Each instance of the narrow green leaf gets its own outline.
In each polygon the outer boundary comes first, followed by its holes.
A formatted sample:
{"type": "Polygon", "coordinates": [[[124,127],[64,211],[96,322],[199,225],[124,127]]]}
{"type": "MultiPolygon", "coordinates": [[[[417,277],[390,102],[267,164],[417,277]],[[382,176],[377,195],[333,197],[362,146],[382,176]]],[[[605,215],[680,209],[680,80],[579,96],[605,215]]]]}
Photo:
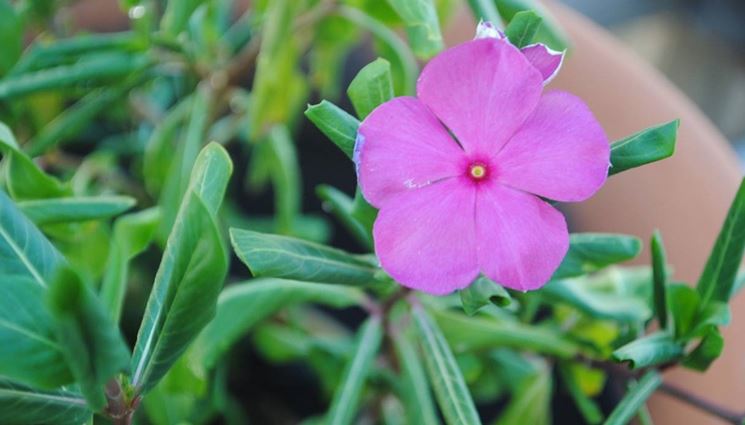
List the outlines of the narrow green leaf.
{"type": "Polygon", "coordinates": [[[255,277],[274,277],[326,283],[335,283],[349,285],[366,285],[374,282],[377,270],[367,262],[343,251],[318,244],[289,237],[255,232],[232,228],[230,234],[233,248],[239,258],[251,271],[255,277]]]}
{"type": "Polygon", "coordinates": [[[376,356],[381,346],[383,333],[382,322],[379,317],[370,317],[362,326],[358,332],[355,350],[342,375],[341,383],[333,395],[326,422],[330,425],[345,425],[354,423],[355,418],[364,385],[372,367],[376,356]]]}
{"type": "Polygon", "coordinates": [[[0,45],[3,46],[3,53],[0,57],[0,78],[7,73],[21,56],[23,45],[24,26],[22,19],[8,0],[0,0],[0,45]]]}
{"type": "Polygon", "coordinates": [[[160,210],[156,207],[123,216],[115,221],[112,239],[112,243],[101,288],[101,300],[110,316],[115,322],[119,321],[126,292],[129,261],[147,248],[155,235],[160,219],[160,210]]]}
{"type": "Polygon", "coordinates": [[[107,381],[127,368],[130,354],[121,334],[89,287],[83,283],[75,272],[67,267],[62,267],[57,272],[48,293],[48,300],[52,314],[55,318],[56,337],[74,377],[90,407],[96,411],[101,411],[107,403],[104,393],[104,387],[107,381]]]}
{"type": "Polygon", "coordinates": [[[353,23],[368,30],[387,47],[393,55],[386,57],[392,64],[398,64],[403,80],[399,82],[393,81],[401,84],[401,94],[413,94],[415,91],[415,84],[418,74],[418,65],[416,59],[411,53],[406,43],[401,40],[396,33],[383,23],[375,19],[358,9],[346,6],[341,6],[336,9],[338,14],[353,23]]]}
{"type": "Polygon", "coordinates": [[[516,13],[511,19],[505,30],[505,33],[510,42],[517,47],[521,48],[531,44],[536,34],[542,23],[542,18],[533,11],[531,10],[524,10],[516,13]]]}
{"type": "Polygon", "coordinates": [[[312,122],[335,144],[351,159],[353,158],[354,150],[358,127],[360,123],[357,119],[329,101],[323,100],[318,104],[308,106],[305,112],[306,117],[312,122]]]}
{"type": "Polygon", "coordinates": [[[7,100],[35,93],[67,87],[86,82],[106,80],[121,77],[145,68],[150,64],[150,60],[147,56],[108,52],[106,53],[92,54],[71,65],[62,65],[33,72],[10,76],[0,80],[0,100],[7,100]]]}
{"type": "Polygon", "coordinates": [[[162,30],[172,36],[176,36],[186,29],[189,19],[197,8],[202,2],[201,0],[180,0],[182,1],[168,2],[160,24],[162,30]]]}
{"type": "Polygon", "coordinates": [[[556,280],[550,282],[541,289],[540,296],[553,303],[560,302],[568,304],[594,318],[601,319],[615,320],[625,322],[643,322],[650,318],[653,313],[644,299],[628,296],[630,295],[597,290],[587,286],[587,280],[579,278],[574,279],[556,280]]]}
{"type": "Polygon", "coordinates": [[[232,170],[232,164],[226,150],[213,142],[203,149],[196,161],[189,186],[167,243],[138,335],[132,363],[132,384],[141,392],[147,391],[157,383],[214,315],[218,296],[227,272],[227,257],[216,221],[216,216],[232,170]]]}
{"type": "Polygon", "coordinates": [[[143,173],[146,186],[151,195],[159,195],[166,179],[172,162],[174,149],[173,140],[178,139],[177,134],[183,123],[188,117],[193,107],[194,96],[192,95],[184,98],[169,110],[160,122],[156,126],[147,143],[143,160],[143,173]]]}
{"type": "Polygon", "coordinates": [[[712,301],[728,302],[735,283],[737,273],[742,260],[745,249],[745,179],[743,179],[736,194],[723,225],[698,282],[697,289],[701,295],[701,304],[702,308],[712,301]]]}
{"type": "Polygon", "coordinates": [[[6,168],[6,174],[8,189],[12,196],[17,199],[24,199],[47,198],[64,196],[70,193],[68,188],[56,179],[43,172],[25,153],[21,151],[10,129],[0,121],[0,151],[3,155],[6,168]]]}
{"type": "Polygon", "coordinates": [[[464,311],[470,316],[474,315],[482,308],[488,305],[493,304],[502,307],[509,305],[511,302],[511,298],[508,292],[501,286],[484,276],[480,276],[470,285],[466,288],[459,291],[461,301],[464,311]]]}
{"type": "Polygon", "coordinates": [[[712,302],[705,307],[698,311],[693,321],[693,325],[689,332],[682,337],[687,340],[704,336],[708,333],[711,327],[725,326],[729,324],[731,320],[731,314],[730,307],[727,303],[721,302],[712,302]]]}
{"type": "Polygon", "coordinates": [[[19,202],[18,206],[28,218],[38,225],[43,225],[53,223],[65,223],[105,219],[121,214],[134,206],[136,202],[133,198],[122,196],[98,196],[96,197],[80,197],[56,198],[32,200],[19,202]]]}
{"type": "Polygon", "coordinates": [[[505,22],[510,22],[518,12],[532,10],[542,18],[543,22],[535,37],[536,41],[546,44],[554,50],[562,51],[568,48],[569,44],[568,36],[560,26],[558,22],[541,3],[536,0],[493,0],[497,6],[499,14],[505,22]]]}
{"type": "Polygon", "coordinates": [[[85,423],[91,419],[92,413],[86,406],[86,401],[78,394],[66,390],[46,391],[31,388],[4,378],[0,378],[0,423],[8,425],[50,424],[61,425],[79,425],[85,423]]]}
{"type": "Polygon", "coordinates": [[[476,317],[468,317],[448,311],[434,311],[433,314],[443,334],[453,347],[457,347],[459,351],[468,351],[491,348],[497,346],[511,347],[518,349],[553,355],[562,358],[569,358],[577,354],[579,347],[555,331],[534,326],[529,326],[514,322],[497,321],[476,317]]]}
{"type": "Polygon", "coordinates": [[[441,51],[444,45],[434,0],[388,0],[388,2],[405,23],[410,44],[418,57],[426,59],[441,51]]]}
{"type": "Polygon", "coordinates": [[[44,303],[45,293],[56,269],[66,261],[44,236],[18,209],[4,192],[0,191],[0,274],[0,347],[0,375],[43,388],[52,388],[72,382],[72,376],[64,361],[60,347],[54,339],[52,319],[44,303]]]}
{"type": "Polygon", "coordinates": [[[699,309],[700,299],[699,293],[694,289],[684,284],[670,284],[667,289],[667,307],[669,310],[676,338],[679,338],[689,333],[692,328],[699,309]]]}
{"type": "Polygon", "coordinates": [[[202,364],[206,370],[215,367],[222,356],[241,336],[251,331],[257,323],[283,308],[302,303],[317,303],[339,308],[354,306],[363,303],[364,295],[359,289],[335,285],[303,282],[270,278],[260,278],[227,287],[219,297],[216,316],[202,332],[195,343],[192,356],[198,364],[202,364]]]}
{"type": "Polygon", "coordinates": [[[655,333],[635,340],[621,347],[614,351],[612,356],[615,361],[620,362],[628,362],[630,368],[635,369],[643,368],[662,364],[679,359],[684,353],[683,347],[668,334],[664,333],[655,333]]]}
{"type": "Polygon", "coordinates": [[[297,156],[295,145],[288,130],[285,126],[275,126],[269,131],[267,143],[270,149],[269,164],[271,168],[270,177],[273,183],[275,200],[275,211],[277,222],[277,232],[284,234],[291,234],[300,211],[301,199],[301,180],[299,172],[300,167],[297,156]]]}
{"type": "Polygon", "coordinates": [[[352,215],[357,221],[361,223],[366,230],[371,240],[373,239],[372,232],[373,226],[378,214],[378,210],[367,202],[358,186],[356,190],[352,208],[352,215]]]}
{"type": "Polygon", "coordinates": [[[667,290],[668,279],[667,272],[666,256],[661,236],[656,230],[652,237],[650,245],[651,247],[654,291],[653,292],[655,311],[660,327],[664,328],[668,326],[668,313],[667,290]]]}
{"type": "Polygon", "coordinates": [[[609,175],[613,175],[629,169],[664,159],[671,156],[674,152],[678,128],[679,126],[679,120],[675,120],[668,123],[648,128],[628,137],[615,142],[611,146],[611,167],[609,170],[609,175]]]}
{"type": "Polygon", "coordinates": [[[524,424],[539,425],[549,425],[551,422],[551,404],[552,388],[553,384],[552,379],[551,372],[545,363],[539,362],[540,365],[535,372],[518,384],[509,403],[496,423],[498,425],[520,425],[524,424]]]}
{"type": "Polygon", "coordinates": [[[415,347],[410,339],[414,339],[408,333],[399,331],[393,334],[392,338],[397,358],[401,369],[402,391],[402,400],[405,406],[407,424],[412,425],[423,425],[438,424],[439,420],[421,359],[415,347]]]}
{"type": "Polygon", "coordinates": [[[639,410],[642,409],[647,400],[662,383],[662,378],[656,371],[652,370],[644,375],[639,381],[632,386],[621,401],[606,420],[605,425],[624,425],[629,424],[639,410]]]}
{"type": "Polygon", "coordinates": [[[715,360],[720,356],[724,347],[724,340],[718,328],[712,326],[707,334],[703,338],[696,348],[689,354],[685,357],[682,363],[684,367],[701,372],[706,371],[712,363],[715,360]]]}
{"type": "Polygon", "coordinates": [[[339,190],[329,185],[319,185],[316,189],[317,196],[323,201],[324,209],[330,211],[355,238],[367,249],[372,250],[373,246],[371,237],[366,229],[352,214],[355,201],[339,190]]]}
{"type": "Polygon", "coordinates": [[[476,20],[487,21],[491,22],[495,24],[501,21],[499,13],[496,6],[496,2],[492,0],[468,0],[468,4],[476,20]]]}
{"type": "Polygon", "coordinates": [[[564,259],[551,279],[559,279],[583,275],[597,271],[610,265],[636,258],[641,249],[641,243],[639,239],[632,236],[616,234],[588,233],[575,233],[570,235],[570,247],[564,259]]]}
{"type": "Polygon", "coordinates": [[[601,423],[603,419],[603,415],[602,411],[596,402],[585,393],[566,362],[559,363],[558,371],[562,381],[580,413],[586,422],[591,425],[595,425],[601,423]]]}
{"type": "Polygon", "coordinates": [[[352,103],[359,118],[363,119],[378,106],[394,97],[393,83],[391,73],[390,63],[384,59],[378,58],[361,69],[357,74],[350,84],[347,90],[347,94],[352,103]]]}
{"type": "Polygon", "coordinates": [[[59,146],[80,134],[92,120],[106,109],[129,93],[137,84],[141,83],[143,79],[139,74],[113,87],[108,87],[93,91],[65,110],[39,132],[33,139],[28,142],[28,150],[32,156],[40,155],[54,146],[59,146]]]}
{"type": "Polygon", "coordinates": [[[438,327],[421,307],[414,306],[412,312],[421,340],[423,354],[431,382],[436,398],[448,425],[464,425],[481,424],[480,418],[460,370],[444,336],[438,327]]]}

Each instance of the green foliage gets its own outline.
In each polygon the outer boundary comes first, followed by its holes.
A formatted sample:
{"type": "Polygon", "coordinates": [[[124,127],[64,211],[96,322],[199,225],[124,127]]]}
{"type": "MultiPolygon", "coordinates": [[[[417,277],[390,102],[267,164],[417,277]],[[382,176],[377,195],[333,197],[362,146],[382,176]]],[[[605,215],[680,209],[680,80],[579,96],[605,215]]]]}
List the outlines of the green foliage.
{"type": "Polygon", "coordinates": [[[73,197],[38,199],[19,202],[18,206],[28,218],[32,220],[36,225],[42,225],[56,223],[66,223],[105,219],[116,216],[132,208],[136,202],[133,198],[122,196],[102,196],[100,197],[73,197]]]}
{"type": "Polygon", "coordinates": [[[383,333],[382,322],[379,317],[370,317],[362,326],[358,333],[355,350],[342,375],[341,383],[335,392],[327,418],[327,423],[331,425],[346,425],[354,423],[355,415],[361,396],[365,381],[369,375],[376,355],[381,345],[383,333]]]}
{"type": "Polygon", "coordinates": [[[730,299],[735,282],[737,272],[745,250],[745,200],[745,180],[743,180],[733,201],[721,230],[698,282],[697,289],[701,296],[701,304],[703,308],[711,302],[726,302],[730,299]]]}
{"type": "Polygon", "coordinates": [[[304,114],[334,143],[352,160],[359,121],[349,114],[329,101],[323,100],[319,104],[313,105],[309,105],[304,114]]]}
{"type": "Polygon", "coordinates": [[[678,119],[668,123],[646,129],[635,134],[615,142],[611,146],[611,167],[609,170],[609,175],[615,174],[643,165],[661,160],[669,157],[674,153],[675,145],[679,123],[678,119]]]}
{"type": "Polygon", "coordinates": [[[505,29],[505,33],[510,42],[517,47],[521,48],[531,44],[542,22],[542,18],[533,11],[531,10],[519,11],[514,15],[505,29]]]}
{"type": "Polygon", "coordinates": [[[606,420],[605,425],[621,425],[628,424],[641,408],[643,408],[646,401],[652,394],[662,383],[662,378],[656,371],[649,371],[637,382],[632,384],[628,392],[606,420]]]}
{"type": "Polygon", "coordinates": [[[390,63],[383,59],[379,58],[362,68],[350,84],[348,88],[347,93],[352,103],[359,118],[363,119],[379,105],[391,99],[394,95],[393,84],[390,67],[390,63]]]}
{"type": "Polygon", "coordinates": [[[127,368],[130,358],[130,353],[119,331],[96,296],[80,279],[73,270],[63,267],[57,271],[49,289],[48,298],[51,311],[55,319],[55,331],[58,343],[77,383],[91,408],[97,411],[102,410],[107,403],[103,391],[104,385],[113,377],[127,368]]]}
{"type": "Polygon", "coordinates": [[[422,350],[430,381],[439,405],[448,424],[452,425],[461,424],[481,424],[480,418],[460,370],[444,336],[433,321],[421,307],[414,307],[413,314],[422,346],[422,350]]]}
{"type": "Polygon", "coordinates": [[[196,160],[189,187],[185,194],[173,229],[168,239],[164,255],[155,280],[135,346],[131,369],[133,385],[141,391],[146,391],[154,386],[165,374],[168,369],[214,315],[217,300],[227,269],[227,260],[220,234],[215,221],[232,169],[231,161],[224,149],[217,145],[211,144],[206,147],[196,160]]]}
{"type": "Polygon", "coordinates": [[[600,234],[596,233],[571,234],[569,251],[551,279],[558,279],[583,275],[597,271],[607,266],[635,258],[641,250],[641,243],[637,238],[626,235],[600,234]]]}
{"type": "Polygon", "coordinates": [[[0,422],[9,425],[24,425],[42,423],[52,423],[62,425],[78,425],[90,420],[92,412],[86,408],[85,401],[79,394],[67,390],[47,391],[38,390],[12,381],[5,378],[0,378],[0,422]]]}
{"type": "Polygon", "coordinates": [[[488,305],[493,304],[502,307],[509,305],[511,302],[511,298],[508,292],[502,287],[484,276],[480,276],[473,283],[463,290],[459,291],[463,308],[467,315],[472,316],[482,308],[488,305]]]}
{"type": "Polygon", "coordinates": [[[406,29],[412,49],[420,58],[429,58],[439,52],[443,47],[443,41],[440,29],[434,0],[388,0],[388,2],[401,18],[406,25],[406,29]]]}
{"type": "Polygon", "coordinates": [[[318,244],[289,237],[259,233],[247,230],[231,229],[230,234],[233,247],[237,255],[256,277],[274,277],[326,283],[337,283],[351,285],[369,285],[375,281],[377,269],[367,261],[340,250],[318,244]]]}

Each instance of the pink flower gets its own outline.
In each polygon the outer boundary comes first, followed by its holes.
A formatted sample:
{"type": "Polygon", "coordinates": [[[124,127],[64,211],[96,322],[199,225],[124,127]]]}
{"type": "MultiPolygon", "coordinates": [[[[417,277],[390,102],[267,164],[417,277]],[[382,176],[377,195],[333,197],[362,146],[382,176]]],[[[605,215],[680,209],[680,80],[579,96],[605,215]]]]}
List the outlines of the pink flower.
{"type": "Polygon", "coordinates": [[[593,195],[605,182],[609,165],[609,143],[600,125],[583,101],[567,92],[551,91],[542,94],[545,72],[532,64],[529,56],[502,38],[490,37],[473,40],[444,51],[428,63],[417,82],[417,97],[397,97],[377,107],[361,124],[356,148],[359,183],[365,198],[380,210],[373,229],[375,250],[383,268],[403,286],[438,295],[466,287],[481,273],[506,287],[525,291],[539,288],[548,281],[568,250],[568,232],[564,216],[540,197],[561,201],[582,201],[593,195]]]}

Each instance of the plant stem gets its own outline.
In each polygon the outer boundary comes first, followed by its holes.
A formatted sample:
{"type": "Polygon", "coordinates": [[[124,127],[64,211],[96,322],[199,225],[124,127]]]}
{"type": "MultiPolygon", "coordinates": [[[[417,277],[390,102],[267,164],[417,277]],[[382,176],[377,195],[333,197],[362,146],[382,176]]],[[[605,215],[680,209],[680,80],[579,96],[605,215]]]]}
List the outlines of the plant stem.
{"type": "Polygon", "coordinates": [[[115,378],[106,383],[105,390],[105,394],[108,401],[106,411],[113,425],[131,425],[134,411],[127,401],[122,389],[120,382],[115,378]]]}
{"type": "Polygon", "coordinates": [[[739,413],[700,397],[681,388],[668,383],[663,382],[658,390],[688,404],[698,408],[729,423],[736,425],[742,425],[745,421],[745,413],[739,413]]]}

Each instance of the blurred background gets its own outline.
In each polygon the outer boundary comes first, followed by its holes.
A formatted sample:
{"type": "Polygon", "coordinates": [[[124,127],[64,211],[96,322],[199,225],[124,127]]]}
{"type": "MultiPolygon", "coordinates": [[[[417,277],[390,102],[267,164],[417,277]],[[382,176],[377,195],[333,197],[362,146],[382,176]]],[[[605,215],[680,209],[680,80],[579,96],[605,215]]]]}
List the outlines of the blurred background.
{"type": "Polygon", "coordinates": [[[734,146],[738,152],[741,164],[745,164],[745,0],[630,0],[622,1],[562,0],[563,3],[577,10],[610,31],[638,54],[657,68],[697,104],[734,146]]]}

